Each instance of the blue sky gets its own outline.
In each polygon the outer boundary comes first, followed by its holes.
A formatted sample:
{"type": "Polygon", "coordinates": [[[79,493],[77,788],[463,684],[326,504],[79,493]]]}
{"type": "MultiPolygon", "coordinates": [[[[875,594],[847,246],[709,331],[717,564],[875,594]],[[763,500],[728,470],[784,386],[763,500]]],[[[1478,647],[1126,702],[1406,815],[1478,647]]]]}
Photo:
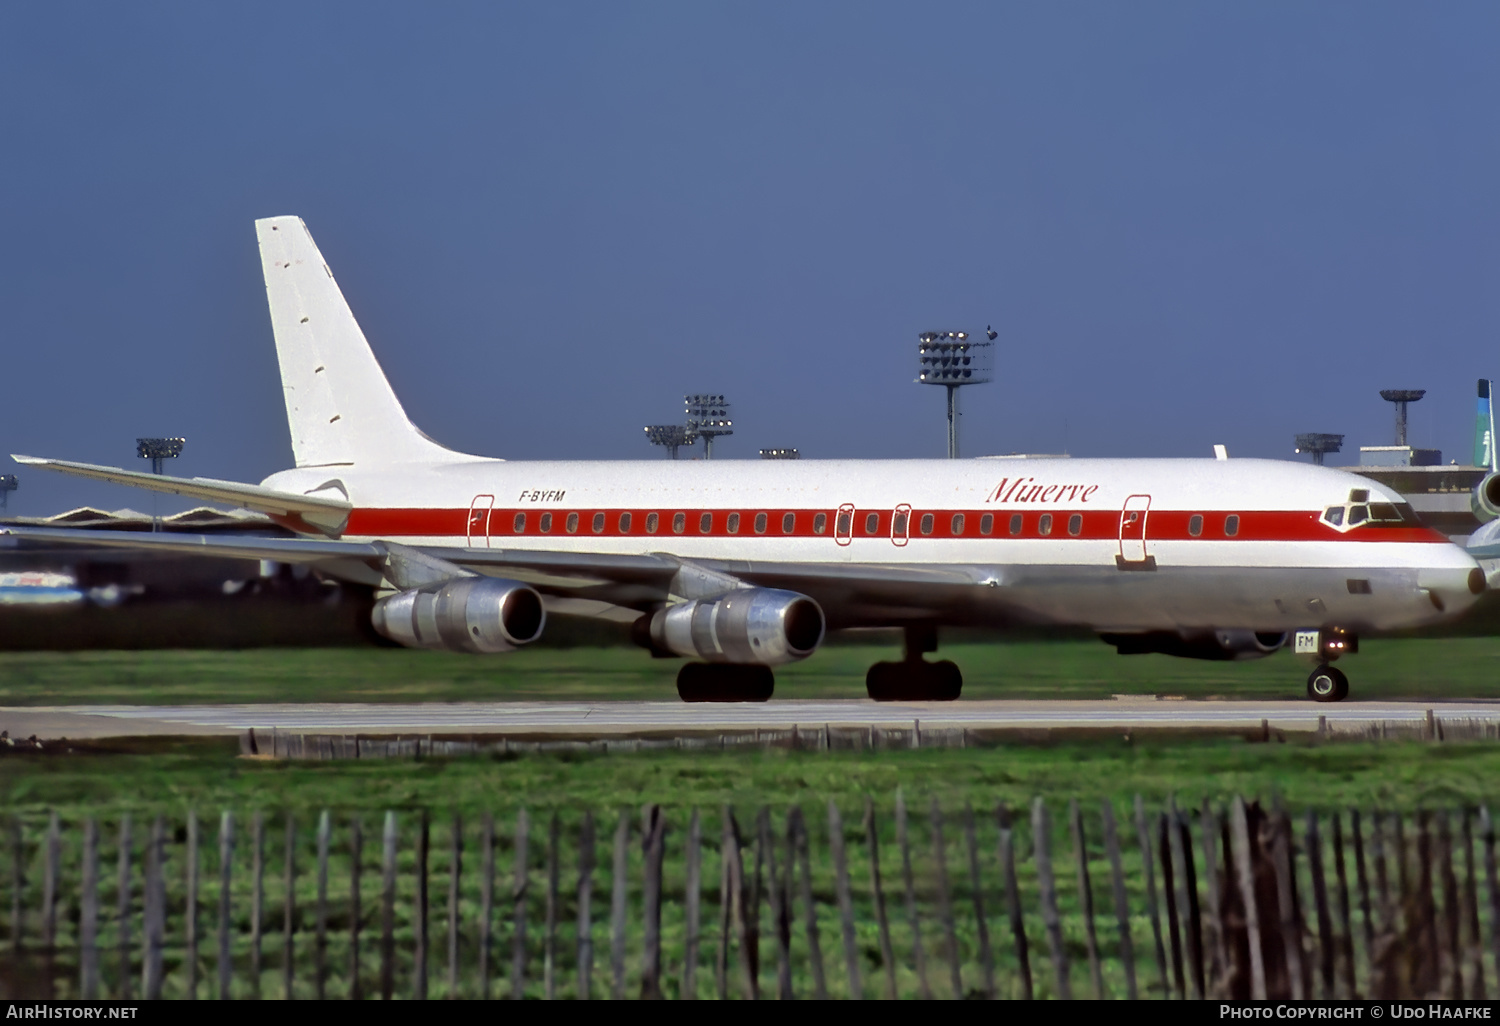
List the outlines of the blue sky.
{"type": "MultiPolygon", "coordinates": [[[[1221,441],[1233,455],[1290,458],[1295,431],[1343,432],[1349,448],[1391,441],[1387,387],[1429,388],[1412,413],[1412,441],[1467,459],[1474,378],[1500,374],[1500,143],[1496,131],[1500,5],[1473,3],[865,3],[8,4],[0,7],[0,169],[9,242],[0,249],[0,328],[5,356],[0,449],[132,466],[137,434],[187,435],[177,472],[255,481],[291,462],[252,220],[287,213],[306,218],[414,421],[452,447],[513,458],[657,458],[640,426],[679,418],[684,391],[723,391],[734,401],[738,432],[715,447],[723,458],[753,458],[759,446],[798,445],[808,457],[939,456],[945,451],[941,391],[912,384],[919,331],[998,329],[998,379],[964,397],[965,453],[1040,451],[1099,456],[1207,455],[1221,441]]],[[[36,515],[79,504],[151,506],[139,493],[8,467],[22,479],[11,510],[36,515]]]]}

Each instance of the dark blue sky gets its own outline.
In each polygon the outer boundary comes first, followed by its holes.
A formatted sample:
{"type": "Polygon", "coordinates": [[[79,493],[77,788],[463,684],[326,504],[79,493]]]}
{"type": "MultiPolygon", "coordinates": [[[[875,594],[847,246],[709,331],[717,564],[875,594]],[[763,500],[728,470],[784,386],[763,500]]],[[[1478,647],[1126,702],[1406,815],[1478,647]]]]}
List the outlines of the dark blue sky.
{"type": "MultiPolygon", "coordinates": [[[[679,418],[684,391],[726,391],[739,429],[718,451],[747,459],[761,446],[797,445],[810,457],[942,455],[942,391],[913,385],[916,334],[931,327],[1000,330],[999,379],[965,398],[965,452],[1066,451],[1083,456],[1208,455],[1216,441],[1238,456],[1290,457],[1294,431],[1346,432],[1349,447],[1390,442],[1390,414],[1378,388],[1427,387],[1413,414],[1413,441],[1468,459],[1474,378],[1500,374],[1500,141],[1498,133],[1500,7],[1492,3],[864,3],[10,4],[0,7],[0,170],[9,243],[0,248],[1,450],[133,466],[137,434],[186,434],[177,472],[255,481],[291,462],[252,219],[294,213],[306,218],[414,421],[452,447],[514,458],[653,458],[640,426],[679,418]]],[[[38,515],[81,503],[151,508],[148,496],[7,466],[22,478],[11,510],[38,515]]]]}

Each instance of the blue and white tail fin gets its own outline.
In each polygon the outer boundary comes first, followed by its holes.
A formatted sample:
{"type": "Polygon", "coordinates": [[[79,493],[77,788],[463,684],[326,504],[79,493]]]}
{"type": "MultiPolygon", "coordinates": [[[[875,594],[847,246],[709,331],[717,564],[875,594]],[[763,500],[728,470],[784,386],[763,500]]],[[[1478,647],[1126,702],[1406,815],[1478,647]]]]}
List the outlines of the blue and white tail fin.
{"type": "Polygon", "coordinates": [[[1477,384],[1478,395],[1475,434],[1474,455],[1474,465],[1487,468],[1492,473],[1499,469],[1495,444],[1494,417],[1492,395],[1492,382],[1487,379],[1480,379],[1477,384]]]}
{"type": "Polygon", "coordinates": [[[294,215],[256,220],[256,225],[296,467],[450,461],[456,454],[429,439],[411,423],[385,377],[330,270],[302,220],[294,215]]]}

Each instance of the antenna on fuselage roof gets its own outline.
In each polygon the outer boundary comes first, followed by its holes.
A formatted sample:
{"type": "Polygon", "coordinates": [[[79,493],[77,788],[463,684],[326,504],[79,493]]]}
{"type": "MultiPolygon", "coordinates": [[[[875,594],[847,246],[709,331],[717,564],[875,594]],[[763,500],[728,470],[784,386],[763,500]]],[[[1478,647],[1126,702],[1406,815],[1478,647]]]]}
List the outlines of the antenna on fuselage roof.
{"type": "Polygon", "coordinates": [[[1224,461],[1228,459],[1227,447],[1223,444],[1214,444],[1213,449],[1216,460],[1224,461]]]}

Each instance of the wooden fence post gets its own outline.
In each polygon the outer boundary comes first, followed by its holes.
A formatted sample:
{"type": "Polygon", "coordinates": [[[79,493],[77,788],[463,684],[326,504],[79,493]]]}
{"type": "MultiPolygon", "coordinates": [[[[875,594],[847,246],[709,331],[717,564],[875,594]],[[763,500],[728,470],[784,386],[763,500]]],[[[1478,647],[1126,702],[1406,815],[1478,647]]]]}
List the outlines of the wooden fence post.
{"type": "Polygon", "coordinates": [[[1033,804],[1032,819],[1033,847],[1036,861],[1042,908],[1042,916],[1048,939],[1051,959],[1054,970],[1055,996],[1068,1001],[1072,997],[1066,948],[1062,934],[1055,881],[1050,853],[1050,819],[1043,799],[1037,798],[1033,804]]]}
{"type": "Polygon", "coordinates": [[[1439,874],[1443,897],[1443,949],[1447,959],[1447,997],[1458,1000],[1465,999],[1462,972],[1463,953],[1460,943],[1460,921],[1458,888],[1452,860],[1452,835],[1448,813],[1441,809],[1437,812],[1438,826],[1438,839],[1439,874]]]}
{"type": "MultiPolygon", "coordinates": [[[[132,991],[131,940],[131,925],[133,914],[131,858],[132,852],[132,837],[130,816],[127,812],[121,818],[119,827],[117,909],[118,935],[117,939],[120,968],[119,999],[130,1000],[132,991]]],[[[19,930],[19,919],[14,919],[14,929],[19,930]]]]}
{"type": "Polygon", "coordinates": [[[448,967],[447,978],[447,999],[452,1000],[460,998],[459,967],[460,908],[462,890],[463,834],[463,820],[460,814],[456,813],[452,816],[450,830],[450,865],[448,895],[447,950],[448,967]]]}
{"type": "Polygon", "coordinates": [[[513,929],[512,939],[511,998],[520,1001],[525,995],[527,956],[527,906],[529,895],[529,817],[525,807],[517,810],[514,837],[514,861],[511,893],[513,929]]]}
{"type": "Polygon", "coordinates": [[[185,945],[186,994],[189,1000],[197,1000],[199,939],[198,932],[198,910],[200,863],[200,848],[199,821],[195,808],[187,811],[186,837],[187,843],[186,862],[186,888],[184,913],[185,945]]]}
{"type": "Polygon", "coordinates": [[[956,1000],[963,998],[963,987],[961,975],[962,956],[957,937],[947,864],[942,812],[934,795],[930,798],[929,809],[936,877],[937,900],[939,917],[944,933],[944,945],[947,951],[952,998],[956,1000]]]}
{"type": "Polygon", "coordinates": [[[1104,999],[1103,983],[1094,918],[1095,914],[1088,863],[1088,855],[1080,808],[1076,800],[1069,800],[1070,833],[1074,850],[1082,916],[1084,920],[1086,948],[1095,1000],[1104,999]]]}
{"type": "Polygon", "coordinates": [[[643,891],[643,954],[641,988],[640,995],[642,999],[661,1000],[661,928],[662,872],[664,857],[665,818],[660,805],[654,804],[643,809],[642,837],[644,870],[643,891]]]}
{"type": "Polygon", "coordinates": [[[592,997],[591,988],[593,957],[591,900],[595,865],[595,822],[591,811],[585,811],[581,827],[580,840],[578,892],[577,959],[577,998],[588,1000],[592,997]]]}
{"type": "Polygon", "coordinates": [[[875,909],[882,962],[886,984],[886,999],[897,1000],[896,967],[880,868],[878,826],[876,821],[873,800],[867,795],[865,802],[865,812],[864,823],[870,862],[872,897],[875,909]]]}
{"type": "Polygon", "coordinates": [[[1205,957],[1202,929],[1203,918],[1201,913],[1191,829],[1186,813],[1177,809],[1172,801],[1172,825],[1179,842],[1183,904],[1183,916],[1186,929],[1187,950],[1190,961],[1194,999],[1201,1000],[1207,995],[1204,961],[1205,957]]]}
{"type": "Polygon", "coordinates": [[[554,810],[550,819],[547,861],[547,891],[545,901],[544,989],[545,999],[552,1000],[556,996],[556,942],[558,911],[560,823],[558,813],[554,810]]]}
{"type": "Polygon", "coordinates": [[[23,824],[20,815],[12,815],[11,820],[11,867],[12,871],[11,888],[12,903],[11,908],[11,952],[13,960],[18,960],[24,948],[24,932],[26,911],[24,893],[26,887],[23,824]]]}
{"type": "Polygon", "coordinates": [[[321,812],[318,822],[316,837],[316,856],[317,860],[316,879],[315,930],[314,959],[315,995],[317,1000],[326,1000],[327,963],[328,875],[328,863],[331,828],[329,813],[326,809],[321,812]]]}
{"type": "MultiPolygon", "coordinates": [[[[719,907],[719,927],[715,958],[715,985],[718,1000],[728,1000],[728,965],[730,948],[732,944],[733,902],[731,895],[731,825],[728,805],[721,807],[721,825],[719,907]]],[[[798,816],[798,809],[794,805],[789,816],[798,816]]]]}
{"type": "Polygon", "coordinates": [[[99,988],[98,914],[99,857],[97,821],[90,816],[84,823],[81,877],[81,892],[79,934],[80,962],[80,996],[85,1000],[97,1000],[99,988]]]}
{"type": "Polygon", "coordinates": [[[1422,919],[1423,952],[1425,956],[1426,968],[1425,978],[1436,984],[1441,977],[1441,964],[1439,942],[1436,919],[1436,906],[1433,895],[1432,862],[1432,845],[1430,813],[1424,809],[1418,812],[1417,858],[1418,862],[1418,896],[1422,919]]]}
{"type": "Polygon", "coordinates": [[[1248,822],[1248,813],[1243,797],[1236,795],[1231,806],[1231,841],[1237,884],[1246,922],[1251,978],[1251,996],[1253,1000],[1266,1000],[1268,996],[1262,933],[1263,926],[1260,922],[1248,822]]]}
{"type": "Polygon", "coordinates": [[[1497,872],[1495,845],[1495,828],[1487,805],[1480,807],[1480,824],[1484,850],[1484,859],[1490,915],[1492,967],[1498,981],[1500,981],[1500,876],[1497,872]]]}
{"type": "Polygon", "coordinates": [[[760,993],[761,950],[760,913],[764,893],[763,882],[763,872],[766,852],[757,840],[754,844],[755,855],[753,872],[748,879],[748,893],[742,888],[741,921],[744,941],[743,950],[748,958],[747,971],[754,980],[757,999],[760,993]]]}
{"type": "Polygon", "coordinates": [[[397,827],[395,813],[388,810],[384,820],[382,836],[382,926],[381,949],[381,996],[384,1001],[393,999],[395,964],[394,930],[397,866],[397,827]]]}
{"type": "Polygon", "coordinates": [[[1112,894],[1119,936],[1120,956],[1129,1000],[1137,1000],[1139,996],[1135,965],[1128,899],[1117,826],[1111,800],[1106,799],[1100,804],[1105,844],[1111,870],[1112,894]]]}
{"type": "Polygon", "coordinates": [[[285,817],[284,842],[284,899],[283,932],[283,971],[284,999],[291,1000],[295,997],[294,989],[296,910],[295,893],[296,885],[295,838],[295,822],[293,814],[289,811],[285,817]]]}
{"type": "Polygon", "coordinates": [[[227,810],[221,813],[219,832],[219,883],[217,929],[217,958],[218,996],[220,1000],[228,1000],[231,996],[231,985],[233,970],[231,939],[233,926],[232,919],[232,875],[235,843],[233,813],[227,810]]]}
{"type": "Polygon", "coordinates": [[[751,913],[747,908],[742,835],[731,807],[724,806],[726,885],[728,893],[728,915],[726,926],[731,925],[737,937],[746,996],[753,1000],[759,1000],[759,969],[758,930],[749,920],[751,913]]]}
{"type": "Polygon", "coordinates": [[[611,996],[614,1001],[623,1000],[625,996],[625,977],[626,913],[628,893],[628,882],[627,878],[629,822],[628,812],[622,810],[619,815],[615,837],[612,867],[611,938],[611,996]]]}
{"type": "Polygon", "coordinates": [[[415,943],[413,998],[417,1000],[426,1000],[428,996],[429,949],[429,869],[430,847],[430,820],[428,811],[424,808],[419,814],[417,845],[416,874],[416,894],[413,920],[415,943]]]}
{"type": "Polygon", "coordinates": [[[983,884],[975,820],[971,806],[966,802],[964,810],[964,834],[969,860],[971,900],[975,916],[977,944],[982,976],[983,994],[986,999],[993,1000],[997,997],[993,955],[983,894],[983,884]]]}
{"type": "Polygon", "coordinates": [[[795,845],[797,864],[800,869],[800,890],[804,911],[805,930],[809,952],[809,962],[814,984],[814,999],[827,1000],[826,977],[816,916],[817,910],[813,895],[810,859],[810,844],[801,808],[793,805],[788,815],[787,829],[795,845]]]}
{"type": "Polygon", "coordinates": [[[1324,860],[1316,812],[1310,811],[1306,815],[1305,842],[1317,919],[1319,959],[1318,963],[1320,986],[1319,998],[1325,1000],[1335,999],[1335,945],[1325,877],[1324,860]]]}
{"type": "Polygon", "coordinates": [[[1465,808],[1462,813],[1462,842],[1464,849],[1465,879],[1464,884],[1464,913],[1467,936],[1466,948],[1470,965],[1472,998],[1485,1001],[1487,994],[1482,955],[1484,943],[1479,924],[1477,881],[1473,847],[1472,818],[1472,809],[1465,808]]]}
{"type": "Polygon", "coordinates": [[[1184,970],[1183,943],[1181,932],[1182,913],[1180,907],[1180,888],[1176,880],[1180,875],[1176,869],[1180,859],[1179,844],[1174,842],[1176,832],[1166,813],[1159,813],[1156,818],[1158,855],[1160,859],[1163,877],[1162,886],[1168,930],[1175,993],[1180,1000],[1187,997],[1187,985],[1184,970]]]}
{"type": "Polygon", "coordinates": [[[490,999],[494,900],[495,840],[493,815],[486,810],[481,821],[480,855],[481,861],[478,951],[479,997],[484,1000],[490,999]]]}
{"type": "MultiPolygon", "coordinates": [[[[777,964],[777,991],[779,1000],[790,1000],[794,998],[790,961],[791,924],[789,909],[789,895],[785,877],[787,873],[795,873],[790,859],[783,860],[784,865],[778,865],[769,808],[762,808],[758,818],[759,843],[767,856],[772,923],[776,938],[777,964]]],[[[789,846],[788,855],[793,854],[789,846]]]]}
{"type": "Polygon", "coordinates": [[[1209,799],[1204,798],[1200,815],[1200,834],[1204,871],[1209,907],[1208,920],[1213,942],[1212,972],[1209,978],[1209,987],[1222,990],[1229,973],[1229,956],[1222,910],[1223,881],[1220,874],[1219,841],[1225,834],[1225,825],[1220,814],[1215,811],[1209,799]]]}
{"type": "Polygon", "coordinates": [[[49,813],[48,826],[43,845],[43,884],[41,941],[46,964],[47,996],[54,996],[54,974],[52,970],[57,940],[57,907],[60,878],[60,825],[58,813],[54,810],[49,813]]]}
{"type": "Polygon", "coordinates": [[[1172,992],[1169,982],[1168,965],[1163,939],[1154,866],[1154,857],[1147,817],[1141,795],[1134,796],[1134,814],[1137,831],[1137,838],[1143,866],[1147,912],[1152,928],[1155,959],[1158,968],[1159,982],[1163,997],[1170,997],[1172,992]]]}
{"type": "Polygon", "coordinates": [[[1362,922],[1363,945],[1367,964],[1373,966],[1374,948],[1375,944],[1368,873],[1361,818],[1358,808],[1353,808],[1350,813],[1351,821],[1351,837],[1354,853],[1357,894],[1362,922]]]}
{"type": "Polygon", "coordinates": [[[1008,915],[1024,1000],[1031,1000],[1035,997],[1029,956],[1029,946],[1024,926],[1024,913],[1020,898],[1016,866],[1014,838],[1011,814],[1007,805],[1000,803],[995,810],[999,836],[999,854],[1004,882],[1008,915]]]}
{"type": "Polygon", "coordinates": [[[918,978],[919,996],[924,1000],[931,1000],[932,994],[928,979],[925,952],[921,937],[920,922],[910,852],[907,815],[903,792],[898,788],[895,801],[895,814],[898,845],[901,851],[903,883],[907,916],[912,936],[912,954],[918,978]]]}
{"type": "Polygon", "coordinates": [[[1308,975],[1305,968],[1301,926],[1295,892],[1294,852],[1290,821],[1286,813],[1278,809],[1273,820],[1274,839],[1273,848],[1282,941],[1286,955],[1291,999],[1304,1000],[1309,992],[1308,975]]]}
{"type": "Polygon", "coordinates": [[[263,811],[256,810],[252,819],[252,893],[250,970],[251,996],[258,999],[261,995],[262,956],[264,921],[264,872],[265,868],[264,847],[265,836],[263,811]]]}
{"type": "Polygon", "coordinates": [[[164,964],[165,894],[164,874],[165,840],[165,820],[159,814],[153,822],[147,853],[144,893],[145,901],[142,993],[145,1000],[158,1000],[161,996],[164,964]]]}
{"type": "Polygon", "coordinates": [[[828,806],[828,816],[830,847],[835,873],[836,897],[840,915],[842,936],[845,958],[848,996],[857,1001],[863,998],[863,989],[859,961],[859,952],[853,917],[853,901],[847,864],[842,819],[835,802],[830,800],[828,806]]]}
{"type": "Polygon", "coordinates": [[[681,998],[688,1000],[697,1000],[697,968],[699,957],[701,917],[701,820],[699,810],[693,807],[690,816],[686,847],[686,873],[684,903],[685,921],[684,959],[681,998]]]}
{"type": "Polygon", "coordinates": [[[360,942],[362,909],[361,890],[363,840],[361,819],[356,815],[350,822],[350,875],[348,972],[349,978],[349,999],[357,1001],[363,998],[361,974],[360,942]]]}
{"type": "Polygon", "coordinates": [[[1343,995],[1346,1000],[1357,998],[1357,990],[1353,941],[1353,926],[1342,831],[1342,813],[1335,809],[1333,813],[1333,846],[1336,892],[1335,912],[1338,918],[1338,944],[1343,995]]]}

